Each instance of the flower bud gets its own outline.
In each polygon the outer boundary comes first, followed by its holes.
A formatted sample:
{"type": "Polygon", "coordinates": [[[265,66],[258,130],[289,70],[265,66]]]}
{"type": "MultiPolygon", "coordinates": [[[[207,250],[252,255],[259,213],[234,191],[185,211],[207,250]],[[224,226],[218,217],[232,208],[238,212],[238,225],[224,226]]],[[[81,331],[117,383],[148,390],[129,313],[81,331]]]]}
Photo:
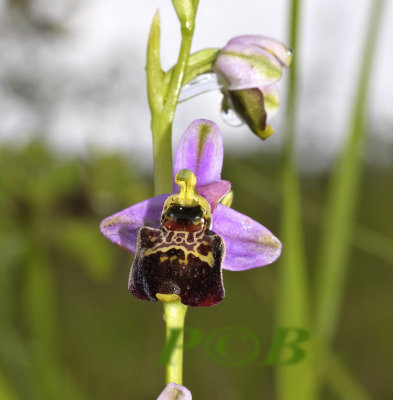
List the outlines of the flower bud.
{"type": "Polygon", "coordinates": [[[222,84],[229,90],[235,90],[259,87],[273,84],[281,78],[282,74],[282,67],[288,67],[292,59],[292,54],[290,49],[278,40],[256,35],[247,35],[233,38],[227,44],[221,51],[216,61],[214,68],[216,72],[222,80],[222,84]]]}
{"type": "Polygon", "coordinates": [[[192,396],[190,391],[185,387],[171,382],[166,386],[164,390],[157,399],[158,400],[192,400],[192,396]]]}
{"type": "Polygon", "coordinates": [[[282,68],[290,65],[292,58],[291,50],[280,41],[262,36],[252,35],[233,37],[221,51],[214,65],[214,69],[222,86],[224,97],[222,107],[224,112],[231,108],[236,112],[240,119],[244,121],[255,134],[264,140],[274,132],[266,122],[277,110],[279,105],[279,98],[277,89],[274,84],[282,77],[282,68]]]}

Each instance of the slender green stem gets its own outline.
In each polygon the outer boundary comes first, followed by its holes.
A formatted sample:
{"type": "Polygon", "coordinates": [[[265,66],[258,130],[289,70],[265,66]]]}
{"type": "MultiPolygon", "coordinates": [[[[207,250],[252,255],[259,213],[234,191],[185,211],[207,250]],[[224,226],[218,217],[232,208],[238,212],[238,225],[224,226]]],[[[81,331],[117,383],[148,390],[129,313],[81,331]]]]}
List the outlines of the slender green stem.
{"type": "Polygon", "coordinates": [[[156,195],[166,193],[172,193],[172,152],[171,137],[172,121],[167,121],[163,124],[160,118],[153,117],[151,127],[153,132],[155,132],[153,142],[154,175],[154,192],[156,195]]]}
{"type": "Polygon", "coordinates": [[[332,390],[337,394],[338,398],[343,399],[370,400],[371,398],[365,390],[356,380],[351,374],[351,373],[346,367],[338,358],[334,356],[329,356],[329,364],[327,376],[328,381],[332,390]]]}
{"type": "Polygon", "coordinates": [[[56,313],[54,308],[55,302],[53,275],[53,271],[41,246],[34,238],[29,243],[26,259],[25,284],[25,306],[27,322],[31,337],[33,338],[31,348],[31,360],[34,372],[33,379],[33,389],[37,396],[41,393],[46,393],[48,397],[55,396],[57,389],[61,383],[59,373],[60,369],[58,356],[56,324],[56,313]]]}
{"type": "Polygon", "coordinates": [[[366,114],[365,110],[369,80],[371,72],[379,25],[383,7],[384,0],[375,0],[372,4],[368,29],[365,36],[365,44],[361,66],[353,115],[347,138],[347,143],[340,158],[332,177],[322,238],[322,245],[318,267],[316,281],[315,329],[322,349],[328,350],[336,329],[348,265],[348,260],[361,174],[362,162],[366,136],[366,114]]]}
{"type": "MultiPolygon", "coordinates": [[[[172,1],[181,25],[182,39],[177,63],[170,73],[164,74],[161,68],[160,59],[160,21],[158,12],[154,17],[149,37],[146,68],[147,76],[148,97],[152,116],[151,126],[153,137],[154,176],[154,191],[156,195],[172,192],[172,154],[171,141],[173,120],[185,74],[187,69],[193,37],[198,0],[185,1],[181,0],[172,1]]],[[[167,383],[173,382],[182,385],[183,343],[184,321],[187,307],[180,303],[180,299],[175,301],[164,302],[164,311],[165,315],[167,344],[171,339],[173,331],[177,330],[179,334],[176,345],[170,356],[166,371],[166,377],[167,383]]]]}
{"type": "MultiPolygon", "coordinates": [[[[294,157],[294,151],[296,116],[297,77],[297,60],[299,56],[298,41],[299,29],[299,16],[301,4],[300,0],[292,0],[291,4],[290,25],[290,44],[294,51],[294,58],[291,66],[288,87],[287,113],[285,131],[285,140],[283,152],[283,204],[282,229],[283,253],[281,257],[280,278],[280,286],[278,300],[278,322],[280,326],[293,326],[310,329],[308,285],[307,281],[305,252],[303,238],[299,181],[296,163],[294,157]]],[[[300,362],[294,365],[277,367],[277,377],[276,381],[277,393],[277,398],[281,400],[294,399],[310,400],[314,398],[314,388],[313,384],[311,344],[309,340],[305,347],[307,356],[300,362]]]]}
{"type": "MultiPolygon", "coordinates": [[[[164,87],[158,92],[164,94],[162,105],[158,103],[158,107],[152,106],[153,101],[151,101],[152,120],[151,125],[153,136],[154,170],[154,188],[155,194],[167,193],[172,191],[172,159],[171,138],[173,119],[186,70],[191,47],[195,23],[195,14],[192,19],[186,23],[181,23],[182,40],[178,57],[177,63],[173,71],[169,85],[165,89],[164,87]]],[[[152,87],[153,94],[148,98],[152,98],[157,92],[152,87]]],[[[148,88],[151,87],[148,83],[148,88]]]]}
{"type": "Polygon", "coordinates": [[[2,371],[0,371],[0,398],[6,400],[17,400],[18,398],[12,386],[11,385],[7,380],[2,371]]]}
{"type": "Polygon", "coordinates": [[[164,302],[164,312],[166,324],[166,335],[167,347],[173,349],[170,355],[166,368],[166,383],[174,382],[182,386],[182,376],[183,354],[184,323],[187,307],[179,301],[164,302]],[[173,332],[178,332],[178,335],[176,335],[177,341],[176,345],[169,344],[169,342],[173,336],[173,332]]]}
{"type": "MultiPolygon", "coordinates": [[[[199,75],[204,74],[208,72],[212,72],[214,64],[220,52],[220,49],[211,48],[209,49],[204,49],[190,55],[188,62],[187,69],[184,76],[183,81],[183,85],[188,83],[199,75]]],[[[173,66],[167,73],[165,77],[166,80],[170,81],[174,70],[173,66]]]]}

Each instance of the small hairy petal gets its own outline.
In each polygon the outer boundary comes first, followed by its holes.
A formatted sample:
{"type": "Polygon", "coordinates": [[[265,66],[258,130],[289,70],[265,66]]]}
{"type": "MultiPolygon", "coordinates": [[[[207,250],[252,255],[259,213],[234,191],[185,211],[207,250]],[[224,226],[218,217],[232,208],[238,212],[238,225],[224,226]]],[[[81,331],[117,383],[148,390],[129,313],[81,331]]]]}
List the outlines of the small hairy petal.
{"type": "MultiPolygon", "coordinates": [[[[221,172],[223,160],[223,146],[221,134],[217,125],[211,121],[203,119],[199,119],[192,122],[183,135],[178,146],[175,156],[174,163],[174,176],[182,169],[189,169],[194,173],[197,179],[197,186],[201,186],[222,180],[221,179],[221,172]]],[[[174,192],[178,192],[178,187],[174,182],[174,192]]]]}
{"type": "Polygon", "coordinates": [[[231,182],[224,180],[222,180],[217,182],[206,185],[200,186],[197,187],[197,192],[209,202],[211,208],[211,212],[214,213],[218,204],[221,200],[229,191],[231,187],[231,182]]]}
{"type": "Polygon", "coordinates": [[[213,216],[213,223],[212,230],[224,239],[226,247],[226,254],[223,265],[224,269],[236,271],[241,271],[267,265],[275,261],[281,255],[281,242],[266,228],[251,218],[221,204],[219,204],[213,216]]]}
{"type": "Polygon", "coordinates": [[[160,227],[160,218],[164,203],[169,194],[163,194],[143,201],[119,212],[103,220],[100,225],[100,229],[104,236],[117,245],[134,254],[135,254],[137,241],[138,230],[143,226],[147,226],[155,228],[160,227]]]}
{"type": "Polygon", "coordinates": [[[185,387],[172,382],[167,385],[163,391],[156,400],[192,400],[192,396],[190,391],[185,387]]]}

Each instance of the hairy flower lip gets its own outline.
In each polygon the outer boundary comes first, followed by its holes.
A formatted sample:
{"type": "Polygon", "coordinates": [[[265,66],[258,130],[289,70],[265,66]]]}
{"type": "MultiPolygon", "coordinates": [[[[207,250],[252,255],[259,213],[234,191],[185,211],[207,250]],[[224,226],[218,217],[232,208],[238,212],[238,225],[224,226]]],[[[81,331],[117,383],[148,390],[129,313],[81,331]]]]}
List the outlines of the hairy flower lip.
{"type": "MultiPolygon", "coordinates": [[[[263,266],[271,263],[279,257],[281,252],[281,243],[268,229],[250,218],[238,212],[219,203],[219,201],[230,189],[230,182],[221,180],[221,173],[223,154],[222,138],[218,126],[209,120],[200,119],[192,122],[185,132],[181,139],[176,153],[174,165],[175,173],[184,168],[197,171],[197,191],[210,202],[212,210],[212,230],[223,238],[226,246],[226,254],[222,267],[227,270],[240,271],[263,266]],[[216,154],[216,160],[211,160],[211,154],[216,154]],[[199,181],[202,185],[198,186],[199,181]]],[[[101,232],[115,244],[134,254],[135,254],[138,230],[143,226],[158,228],[160,224],[160,220],[163,204],[170,194],[163,194],[143,201],[104,219],[100,225],[101,232]]]]}

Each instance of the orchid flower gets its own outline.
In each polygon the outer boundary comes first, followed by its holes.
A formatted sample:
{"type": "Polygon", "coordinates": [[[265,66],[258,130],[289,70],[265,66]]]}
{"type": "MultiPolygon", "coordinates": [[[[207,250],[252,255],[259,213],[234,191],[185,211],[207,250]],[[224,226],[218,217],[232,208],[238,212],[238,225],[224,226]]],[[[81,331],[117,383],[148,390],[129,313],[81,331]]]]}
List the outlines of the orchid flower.
{"type": "Polygon", "coordinates": [[[152,301],[162,300],[166,295],[178,295],[183,304],[193,306],[210,306],[218,303],[224,298],[224,288],[222,282],[222,269],[241,271],[270,264],[279,257],[281,250],[281,243],[268,229],[250,218],[220,203],[223,198],[230,190],[230,182],[221,179],[221,172],[223,161],[223,144],[219,128],[211,121],[201,119],[193,121],[183,135],[177,148],[174,160],[174,179],[173,194],[164,194],[142,201],[103,220],[100,226],[102,233],[115,244],[136,255],[130,272],[129,291],[137,298],[152,301]]]}
{"type": "Polygon", "coordinates": [[[241,119],[248,124],[249,128],[258,136],[266,140],[274,131],[266,122],[267,118],[273,116],[279,106],[279,96],[275,83],[282,77],[282,68],[290,65],[292,58],[291,50],[284,44],[278,40],[258,35],[246,35],[232,38],[218,55],[214,67],[216,73],[223,88],[224,97],[222,107],[225,112],[230,108],[234,110],[241,119]]]}
{"type": "Polygon", "coordinates": [[[170,382],[161,393],[157,399],[158,400],[192,400],[192,395],[191,393],[185,386],[179,385],[175,383],[170,382]]]}

